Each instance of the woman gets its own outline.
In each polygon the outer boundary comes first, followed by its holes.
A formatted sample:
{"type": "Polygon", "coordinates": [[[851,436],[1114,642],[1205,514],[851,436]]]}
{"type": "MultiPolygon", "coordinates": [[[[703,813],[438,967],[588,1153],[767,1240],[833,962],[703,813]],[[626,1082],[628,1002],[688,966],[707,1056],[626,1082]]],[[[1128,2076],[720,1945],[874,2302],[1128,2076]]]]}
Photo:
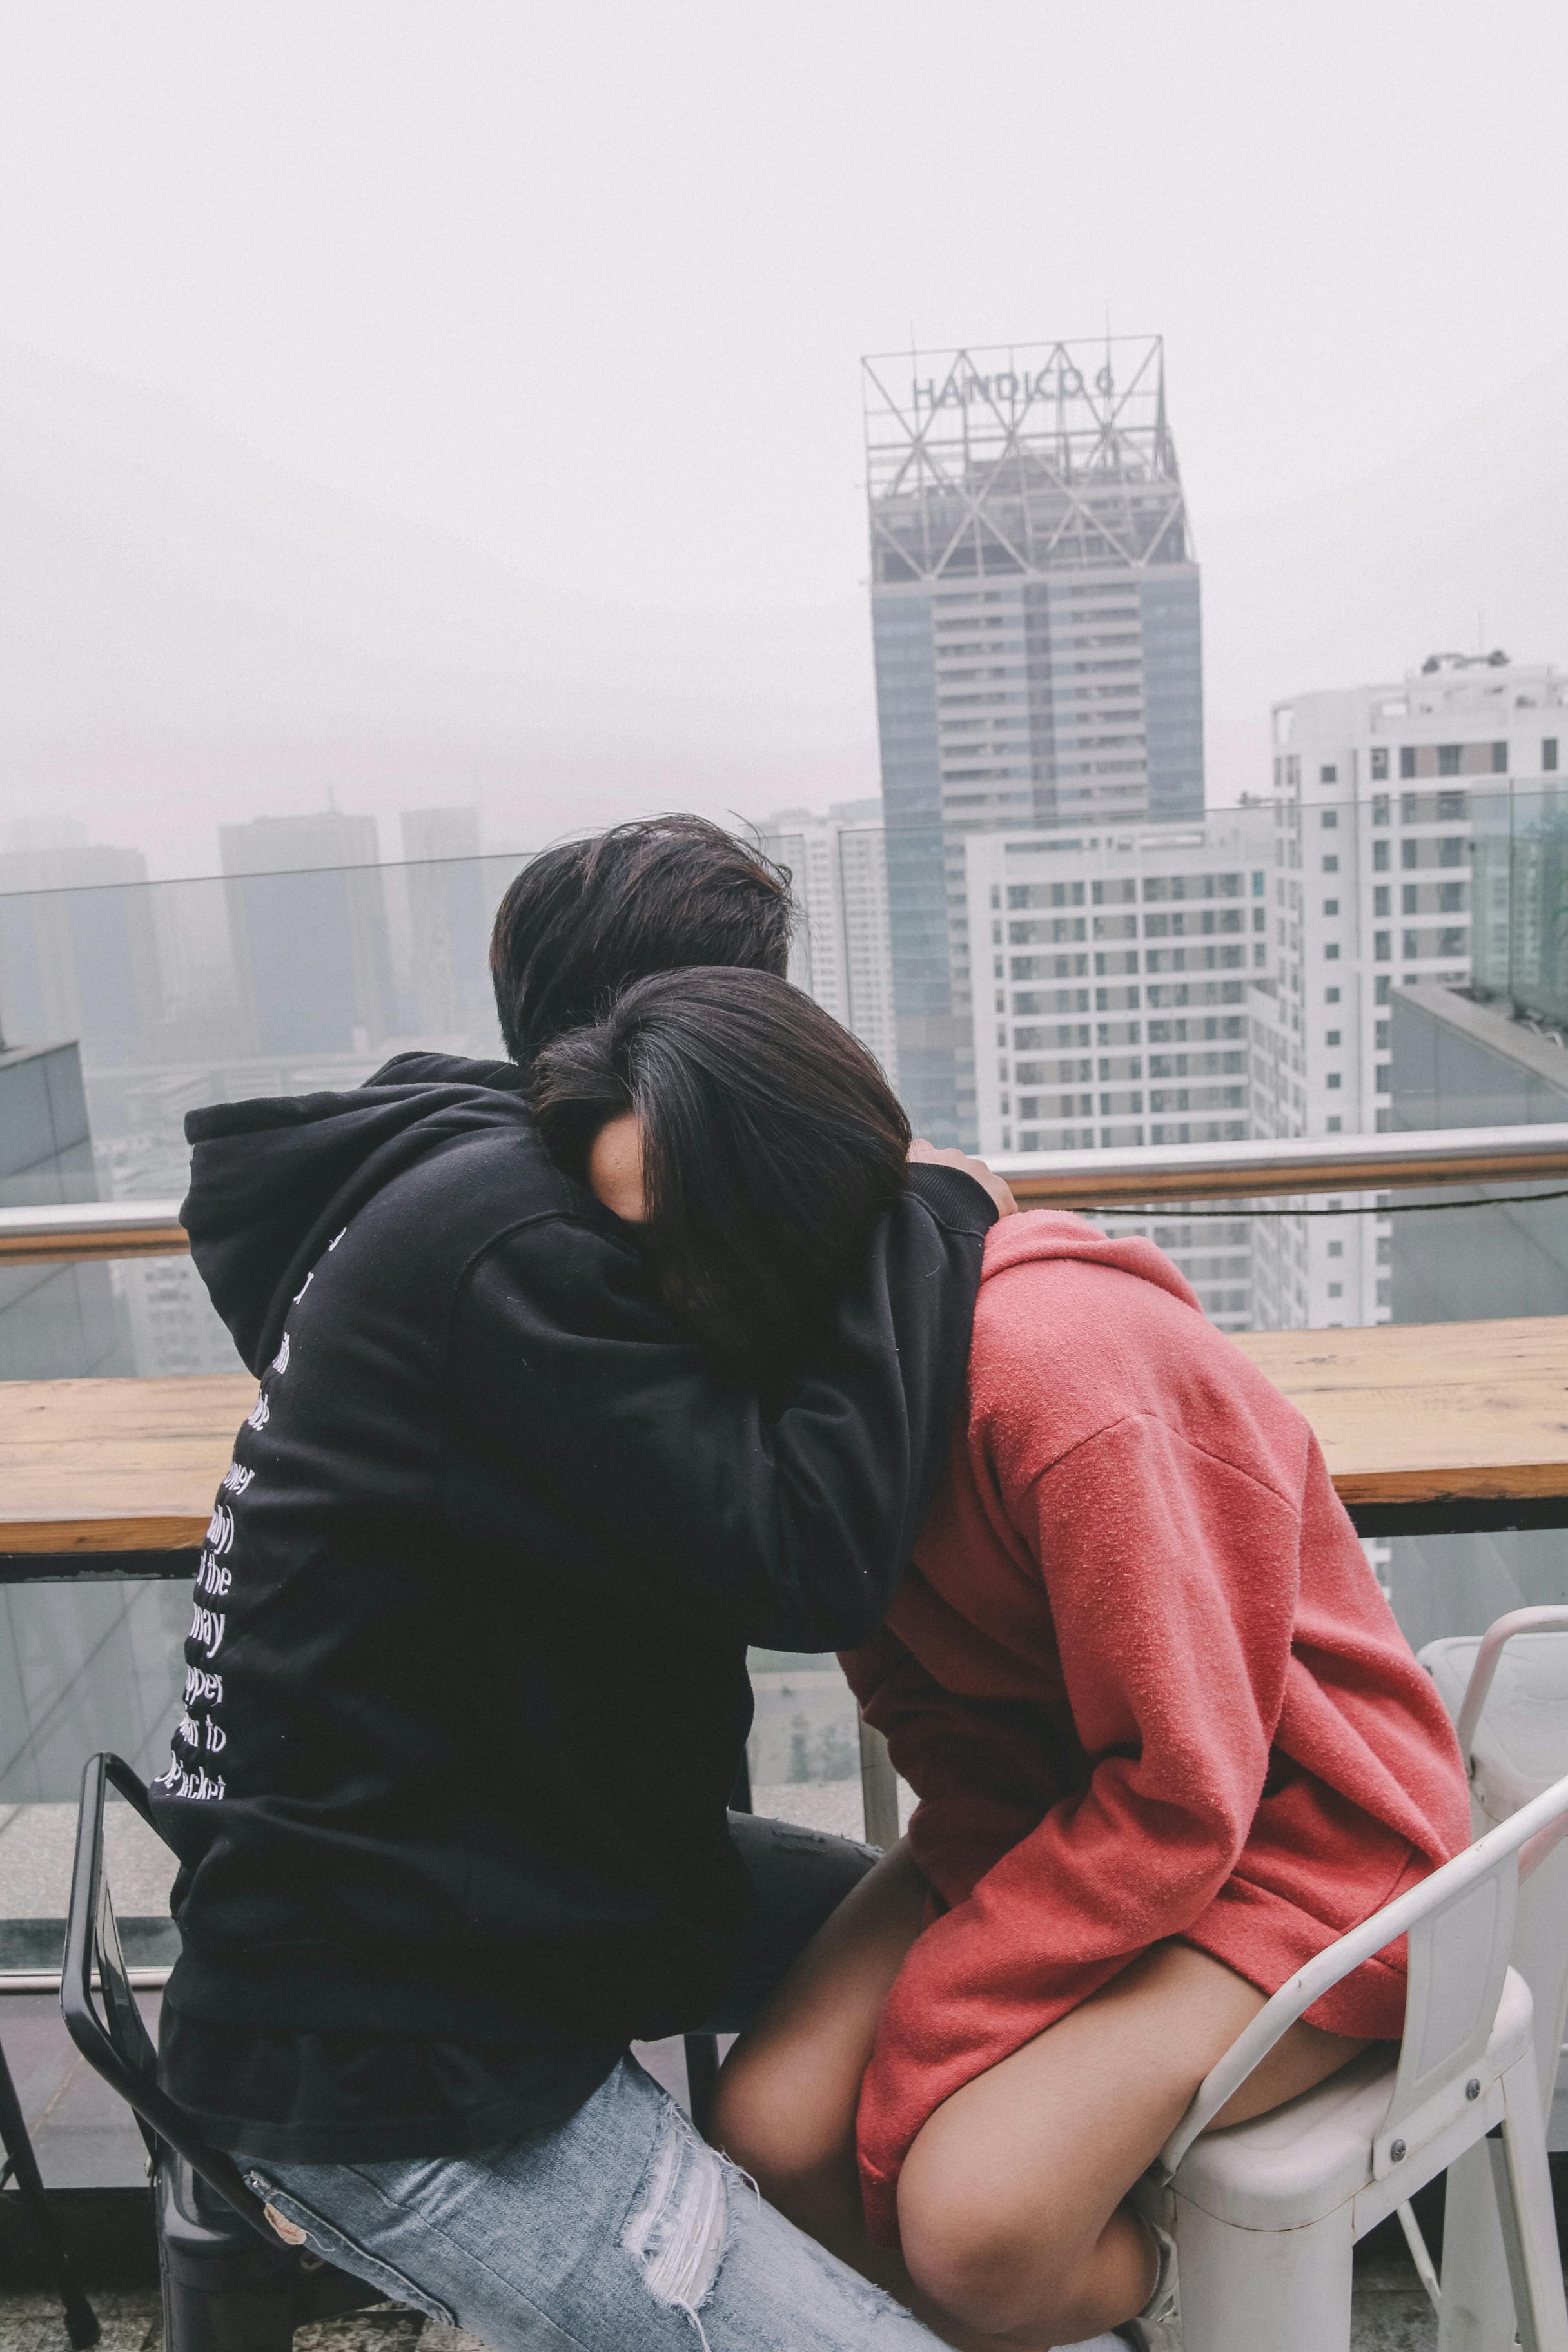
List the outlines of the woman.
{"type": "MultiPolygon", "coordinates": [[[[920,1801],[908,1834],[841,1906],[722,2073],[714,2129],[722,2145],[801,2226],[909,2301],[954,2342],[1050,2347],[1131,2323],[1131,2341],[1158,2345],[1173,2303],[1172,2252],[1124,2203],[1215,2059],[1306,1958],[1455,1853],[1468,1839],[1467,1788],[1447,1718],[1394,1624],[1301,1416],[1204,1316],[1187,1283],[1146,1239],[1110,1240],[1074,1215],[1009,1216],[991,1231],[952,1466],[881,1635],[843,1664],[920,1801]]],[[[544,1058],[537,1107],[547,1139],[615,1213],[639,1230],[666,1288],[721,1346],[761,1360],[789,1354],[863,1246],[902,1116],[871,1059],[808,1000],[775,979],[726,971],[648,981],[544,1058]],[[868,1171],[858,1216],[837,1171],[858,1148],[868,1171]]],[[[1262,2114],[1402,2030],[1404,1949],[1393,1947],[1345,1980],[1283,2039],[1217,2122],[1262,2114]]]]}

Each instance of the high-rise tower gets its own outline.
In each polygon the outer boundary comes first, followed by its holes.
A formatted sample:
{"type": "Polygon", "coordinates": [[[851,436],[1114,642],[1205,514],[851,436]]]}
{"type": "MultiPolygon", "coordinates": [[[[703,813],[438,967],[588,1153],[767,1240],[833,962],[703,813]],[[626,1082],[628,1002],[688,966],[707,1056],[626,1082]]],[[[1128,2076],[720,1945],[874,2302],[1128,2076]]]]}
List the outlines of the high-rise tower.
{"type": "Polygon", "coordinates": [[[869,358],[863,362],[874,634],[900,1086],[919,1129],[940,1140],[972,1140],[975,1130],[971,979],[962,837],[977,830],[1198,816],[1204,808],[1199,579],[1165,407],[1161,339],[1121,339],[1090,345],[1053,344],[869,358]]]}

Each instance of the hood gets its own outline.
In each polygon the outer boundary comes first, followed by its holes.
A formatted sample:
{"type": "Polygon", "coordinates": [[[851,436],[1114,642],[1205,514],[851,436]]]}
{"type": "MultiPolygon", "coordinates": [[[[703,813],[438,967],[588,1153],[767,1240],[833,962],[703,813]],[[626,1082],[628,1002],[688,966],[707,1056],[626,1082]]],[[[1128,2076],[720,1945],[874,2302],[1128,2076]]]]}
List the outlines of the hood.
{"type": "Polygon", "coordinates": [[[459,1134],[530,1123],[522,1074],[514,1065],[416,1053],[396,1056],[356,1090],[217,1104],[187,1114],[184,1134],[194,1148],[190,1189],[180,1211],[196,1266],[244,1360],[258,1374],[278,1345],[288,1305],[323,1247],[369,1198],[428,1150],[459,1134]]]}
{"type": "Polygon", "coordinates": [[[1109,1236],[1073,1213],[1054,1210],[1023,1213],[999,1220],[987,1235],[983,1265],[982,1285],[1024,1260],[1070,1259],[1109,1266],[1155,1285],[1202,1313],[1201,1302],[1190,1284],[1153,1243],[1142,1235],[1109,1236]]]}

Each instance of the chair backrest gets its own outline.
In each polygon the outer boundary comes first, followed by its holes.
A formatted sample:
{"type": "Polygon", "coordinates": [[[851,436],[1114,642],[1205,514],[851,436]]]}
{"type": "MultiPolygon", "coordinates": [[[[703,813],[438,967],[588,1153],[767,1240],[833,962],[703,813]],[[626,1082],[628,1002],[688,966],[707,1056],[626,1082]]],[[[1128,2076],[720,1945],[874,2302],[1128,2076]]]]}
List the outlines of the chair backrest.
{"type": "Polygon", "coordinates": [[[1473,1770],[1471,1748],[1504,1646],[1518,1634],[1568,1629],[1568,1607],[1557,1603],[1522,1609],[1508,1613],[1495,1621],[1483,1636],[1456,1722],[1457,1734],[1468,1770],[1473,1770]]]}
{"type": "Polygon", "coordinates": [[[265,2218],[264,2209],[229,2158],[213,2147],[156,2082],[156,2056],[130,1984],[103,1864],[104,1805],[110,1784],[117,1788],[151,1828],[156,1829],[146,1789],[119,1757],[102,1752],[89,1759],[84,1770],[68,1919],[60,2000],[67,2030],[83,2058],[132,2107],[154,2164],[167,2147],[186,2159],[192,2169],[275,2251],[279,2242],[265,2218]],[[95,1976],[102,1990],[104,2012],[100,2017],[93,1998],[95,1976]]]}
{"type": "Polygon", "coordinates": [[[1495,2023],[1512,1948],[1519,1879],[1518,1851],[1499,1855],[1491,1868],[1469,1884],[1461,1884],[1409,1928],[1407,1991],[1400,2059],[1388,2112],[1379,2134],[1380,2149],[1424,2104],[1482,2056],[1495,2023]]]}

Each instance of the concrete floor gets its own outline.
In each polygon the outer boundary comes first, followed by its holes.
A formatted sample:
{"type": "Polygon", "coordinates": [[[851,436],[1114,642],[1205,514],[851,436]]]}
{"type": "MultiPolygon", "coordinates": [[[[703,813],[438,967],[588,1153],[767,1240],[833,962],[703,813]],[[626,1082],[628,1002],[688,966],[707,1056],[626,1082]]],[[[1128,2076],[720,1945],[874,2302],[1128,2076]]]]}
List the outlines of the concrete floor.
{"type": "MultiPolygon", "coordinates": [[[[477,2338],[426,2321],[418,2314],[390,2307],[300,2329],[295,2336],[295,2352],[486,2352],[477,2338]]],[[[102,2327],[100,2352],[163,2352],[163,2331],[156,2298],[149,2294],[103,2293],[91,2297],[102,2327]]],[[[68,2352],[68,2339],[55,2307],[43,2296],[6,2297],[0,2294],[0,2352],[68,2352]]]]}
{"type": "MultiPolygon", "coordinates": [[[[421,2318],[417,2314],[387,2308],[301,2329],[295,2337],[295,2352],[486,2352],[477,2338],[421,2318]]],[[[1352,2352],[1431,2352],[1436,2342],[1436,2323],[1418,2284],[1393,2274],[1358,2289],[1352,2352]]],[[[92,2297],[102,2326],[101,2352],[162,2352],[163,2336],[156,2299],[150,2294],[102,2293],[92,2297]]],[[[0,2352],[67,2352],[67,2338],[55,2306],[42,2296],[6,2297],[0,2293],[0,2352]]]]}

